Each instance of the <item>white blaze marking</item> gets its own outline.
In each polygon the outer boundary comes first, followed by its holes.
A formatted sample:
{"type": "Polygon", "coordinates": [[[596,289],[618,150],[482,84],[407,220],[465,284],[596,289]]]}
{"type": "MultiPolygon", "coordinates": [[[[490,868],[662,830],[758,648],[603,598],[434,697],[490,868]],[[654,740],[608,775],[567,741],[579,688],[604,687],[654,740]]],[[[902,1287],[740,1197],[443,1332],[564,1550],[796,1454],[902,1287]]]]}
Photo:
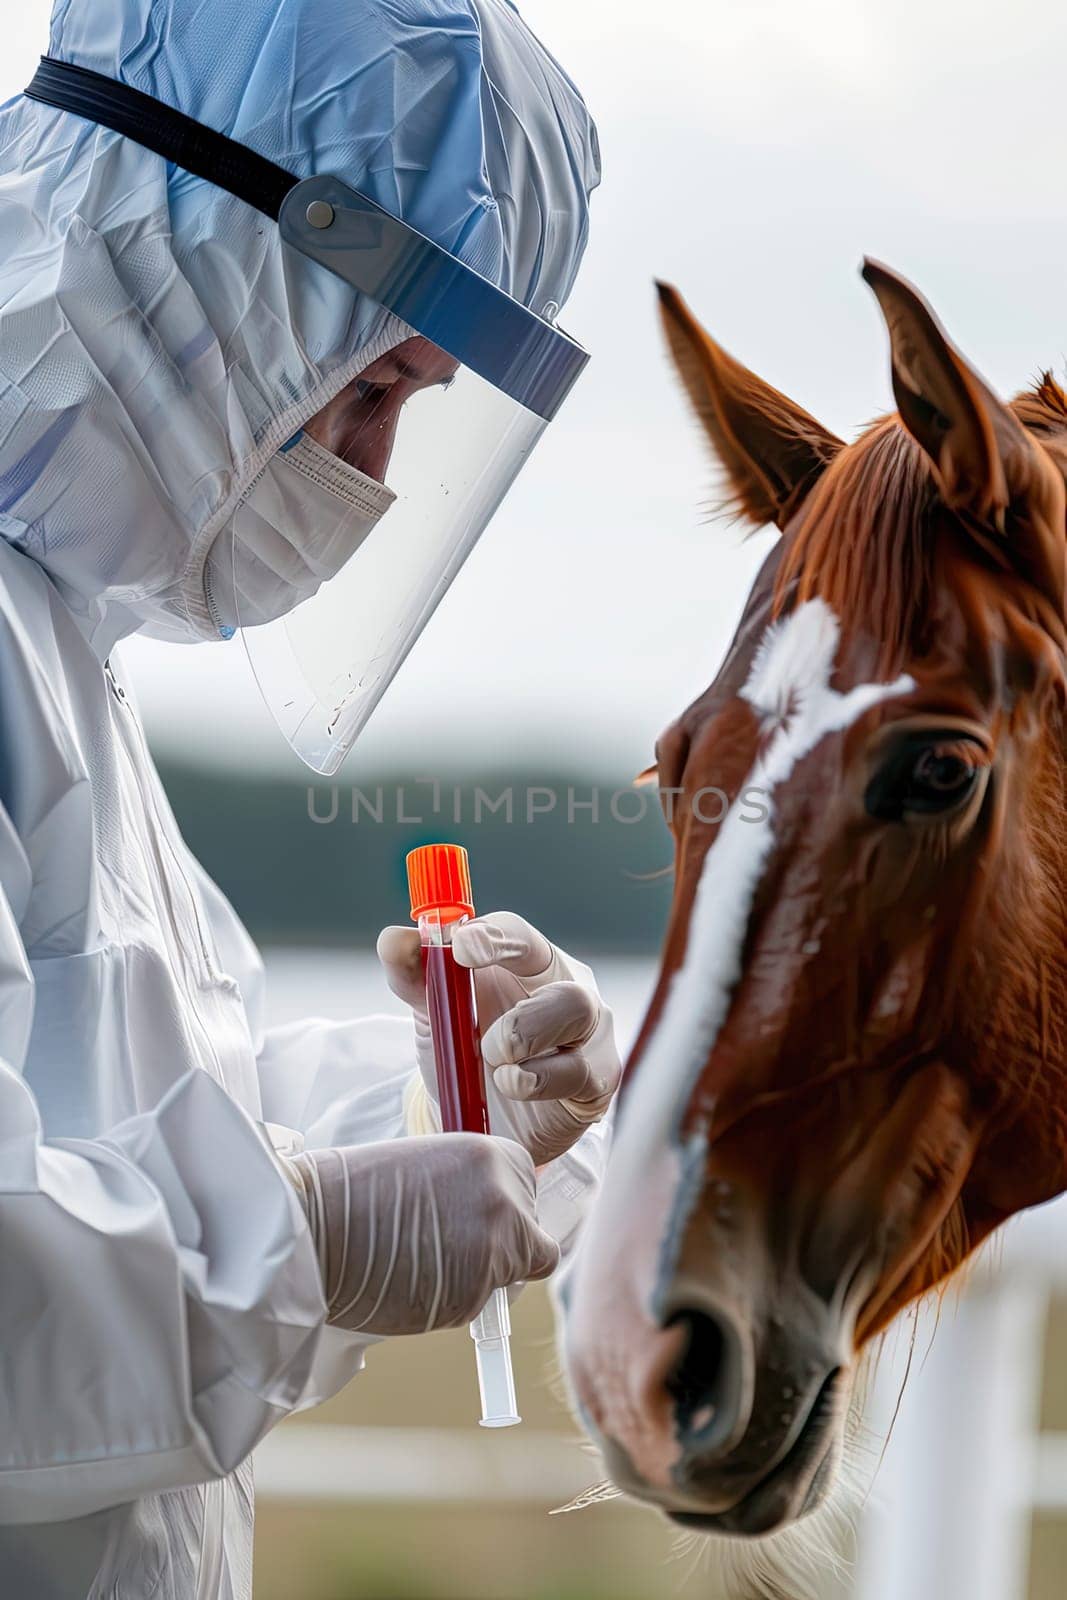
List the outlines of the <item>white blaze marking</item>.
{"type": "Polygon", "coordinates": [[[762,821],[746,820],[740,800],[732,806],[704,860],[690,918],[685,958],[673,976],[662,1011],[628,1093],[598,1202],[568,1269],[564,1298],[571,1338],[599,1399],[598,1412],[651,1482],[666,1487],[683,1447],[679,1439],[659,1429],[640,1388],[640,1371],[629,1355],[660,1324],[664,1293],[672,1281],[682,1234],[705,1179],[703,1134],[681,1141],[680,1123],[728,1012],[741,971],[741,954],[754,900],[774,842],[774,792],[827,734],[844,729],[872,706],[915,687],[909,676],[890,684],[861,685],[843,695],[830,687],[840,632],[836,616],[817,598],[767,630],[755,655],[743,696],[763,719],[770,739],[739,794],[760,788],[766,809],[762,821]]]}
{"type": "Polygon", "coordinates": [[[613,1164],[635,1179],[634,1159],[663,1139],[677,1140],[678,1125],[723,1024],[741,971],[741,956],[754,898],[774,842],[775,790],[827,734],[844,729],[877,703],[912,690],[915,682],[905,674],[892,683],[860,685],[843,694],[830,687],[840,633],[839,620],[825,602],[816,597],[767,630],[757,650],[742,695],[775,729],[766,750],[756,761],[740,793],[760,789],[766,808],[765,821],[746,820],[737,802],[730,808],[704,861],[690,917],[686,953],[671,982],[663,1010],[640,1063],[622,1117],[613,1164]]]}

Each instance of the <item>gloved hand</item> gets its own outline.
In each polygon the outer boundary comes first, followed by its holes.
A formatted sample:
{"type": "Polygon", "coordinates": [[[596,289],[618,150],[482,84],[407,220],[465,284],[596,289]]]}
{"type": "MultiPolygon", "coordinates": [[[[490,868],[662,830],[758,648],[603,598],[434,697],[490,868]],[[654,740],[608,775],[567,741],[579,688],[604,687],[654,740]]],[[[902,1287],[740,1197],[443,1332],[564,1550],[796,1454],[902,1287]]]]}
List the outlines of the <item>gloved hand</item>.
{"type": "MultiPolygon", "coordinates": [[[[471,919],[454,930],[452,947],[456,962],[475,971],[476,1002],[481,1031],[491,1129],[522,1144],[539,1167],[565,1152],[607,1110],[622,1073],[614,1038],[612,1013],[602,1002],[590,969],[566,955],[520,917],[507,911],[471,919]]],[[[414,927],[387,927],[379,937],[378,950],[391,989],[412,1008],[415,1020],[417,1061],[426,1090],[436,1108],[437,1090],[418,932],[414,927]]]]}
{"type": "Polygon", "coordinates": [[[558,1245],[536,1225],[534,1167],[528,1154],[510,1141],[476,1134],[452,1134],[309,1151],[281,1159],[301,1198],[318,1257],[330,1323],[349,1331],[385,1335],[407,1334],[465,1325],[480,1313],[495,1288],[549,1276],[559,1260],[558,1245]]]}

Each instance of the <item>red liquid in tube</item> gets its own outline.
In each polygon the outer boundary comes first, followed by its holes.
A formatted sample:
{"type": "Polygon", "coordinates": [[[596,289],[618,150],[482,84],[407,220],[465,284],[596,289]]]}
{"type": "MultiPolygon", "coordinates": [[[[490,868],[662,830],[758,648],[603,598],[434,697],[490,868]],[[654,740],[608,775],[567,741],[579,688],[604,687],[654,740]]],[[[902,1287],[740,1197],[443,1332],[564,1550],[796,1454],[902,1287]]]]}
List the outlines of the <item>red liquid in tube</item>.
{"type": "Polygon", "coordinates": [[[431,1035],[433,1041],[440,1111],[443,1131],[490,1132],[479,1032],[476,1017],[472,971],[457,965],[449,943],[422,945],[422,953],[431,1035]]]}

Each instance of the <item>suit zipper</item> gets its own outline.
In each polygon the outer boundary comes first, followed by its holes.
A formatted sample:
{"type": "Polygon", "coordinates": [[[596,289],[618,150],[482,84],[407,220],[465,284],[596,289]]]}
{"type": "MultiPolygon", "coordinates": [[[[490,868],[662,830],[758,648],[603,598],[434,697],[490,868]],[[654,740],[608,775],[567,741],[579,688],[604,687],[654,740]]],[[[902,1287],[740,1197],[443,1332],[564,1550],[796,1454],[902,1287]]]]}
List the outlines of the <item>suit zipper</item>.
{"type": "MultiPolygon", "coordinates": [[[[174,912],[175,908],[157,841],[162,841],[186,896],[206,976],[211,982],[223,976],[217,969],[203,927],[194,892],[175,849],[170,840],[151,787],[142,780],[142,769],[138,768],[135,775],[139,793],[146,810],[155,826],[152,830],[152,846],[160,876],[160,882],[167,899],[173,925],[177,932],[177,922],[174,912]]],[[[150,758],[142,728],[125,693],[115,676],[108,660],[105,669],[113,693],[128,715],[140,748],[147,762],[150,758]]]]}
{"type": "MultiPolygon", "coordinates": [[[[180,951],[182,943],[174,901],[160,851],[159,838],[166,837],[154,796],[147,792],[141,770],[131,760],[138,792],[145,809],[151,848],[155,861],[160,890],[165,900],[172,933],[180,951]]],[[[191,1016],[195,1021],[207,1049],[207,1057],[214,1065],[214,1075],[217,1082],[225,1088],[225,1079],[220,1059],[210,1032],[202,1016],[197,997],[192,991],[185,961],[179,961],[181,981],[191,1016]]],[[[168,850],[189,901],[206,976],[210,978],[215,970],[191,887],[171,845],[167,840],[168,850]]],[[[140,746],[147,757],[147,747],[137,719],[125,693],[115,676],[109,662],[105,662],[105,671],[111,690],[136,729],[140,746]]]]}

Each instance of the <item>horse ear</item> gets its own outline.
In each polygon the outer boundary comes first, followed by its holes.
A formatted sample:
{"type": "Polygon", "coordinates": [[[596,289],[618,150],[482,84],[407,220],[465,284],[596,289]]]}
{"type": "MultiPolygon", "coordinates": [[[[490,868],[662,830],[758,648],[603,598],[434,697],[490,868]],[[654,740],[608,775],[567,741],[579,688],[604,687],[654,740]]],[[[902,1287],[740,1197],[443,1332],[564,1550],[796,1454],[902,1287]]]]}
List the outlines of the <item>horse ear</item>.
{"type": "Polygon", "coordinates": [[[794,403],[732,358],[701,327],[678,292],[668,284],[658,283],[661,314],[672,358],[715,452],[724,467],[737,508],[756,526],[772,522],[783,528],[811,486],[841,448],[842,442],[794,403]]]}
{"type": "Polygon", "coordinates": [[[908,282],[882,265],[867,258],[862,274],[876,295],[890,334],[893,386],[901,421],[934,463],[944,504],[968,517],[972,537],[1001,565],[1019,572],[1063,609],[1067,534],[1064,506],[1064,476],[1041,445],[952,345],[928,305],[908,282]]]}
{"type": "Polygon", "coordinates": [[[995,562],[1019,573],[1044,592],[1062,614],[1067,546],[1064,506],[1064,475],[1018,417],[992,390],[953,346],[922,295],[894,272],[867,258],[863,270],[888,326],[893,370],[893,391],[902,422],[933,462],[945,506],[967,516],[970,534],[995,562]]]}
{"type": "Polygon", "coordinates": [[[861,272],[877,298],[890,335],[893,388],[901,420],[933,461],[939,477],[943,499],[951,508],[972,513],[981,520],[999,521],[1013,497],[1007,475],[1015,457],[1027,453],[1027,439],[1016,419],[951,344],[927,303],[907,281],[868,257],[861,272]]]}

